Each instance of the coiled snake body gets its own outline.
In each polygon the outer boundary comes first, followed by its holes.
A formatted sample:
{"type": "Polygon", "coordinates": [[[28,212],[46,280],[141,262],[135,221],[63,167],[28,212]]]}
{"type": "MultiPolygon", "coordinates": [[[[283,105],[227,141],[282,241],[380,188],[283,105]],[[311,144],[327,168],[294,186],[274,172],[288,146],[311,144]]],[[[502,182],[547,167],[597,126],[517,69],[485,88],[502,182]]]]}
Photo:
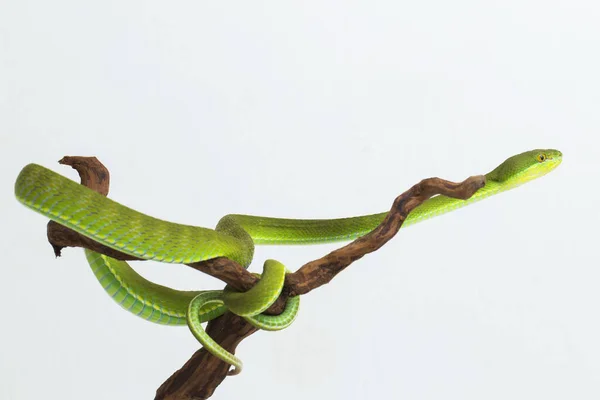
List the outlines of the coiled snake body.
{"type": "MultiPolygon", "coordinates": [[[[172,223],[148,216],[122,205],[50,170],[35,164],[28,164],[20,173],[15,184],[15,195],[20,202],[54,221],[115,250],[143,259],[172,263],[193,263],[219,257],[228,257],[247,268],[252,261],[255,244],[305,244],[352,240],[369,232],[381,223],[387,212],[363,216],[334,219],[288,219],[239,215],[229,215],[222,218],[214,229],[172,223]]],[[[201,323],[216,318],[228,310],[245,318],[256,327],[267,330],[282,330],[293,322],[299,308],[299,297],[289,298],[284,311],[276,316],[261,314],[280,296],[287,268],[275,260],[266,260],[261,279],[250,291],[237,293],[230,290],[186,291],[175,290],[146,280],[131,268],[128,263],[85,249],[87,259],[96,277],[107,293],[119,304],[132,313],[149,321],[170,325],[188,325],[191,331],[207,350],[235,367],[229,374],[240,373],[242,366],[241,361],[212,340],[202,328],[201,323]]],[[[558,150],[532,150],[509,158],[486,176],[486,185],[466,201],[440,196],[429,199],[410,213],[403,227],[442,214],[520,185],[547,173],[560,164],[563,156],[558,150]]]]}

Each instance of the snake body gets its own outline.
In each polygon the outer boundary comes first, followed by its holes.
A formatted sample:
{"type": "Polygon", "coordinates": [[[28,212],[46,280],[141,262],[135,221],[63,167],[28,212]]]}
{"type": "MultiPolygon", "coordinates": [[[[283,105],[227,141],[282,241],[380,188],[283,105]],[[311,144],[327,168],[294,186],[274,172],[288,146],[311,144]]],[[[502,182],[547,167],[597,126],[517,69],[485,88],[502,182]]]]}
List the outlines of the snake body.
{"type": "MultiPolygon", "coordinates": [[[[252,261],[255,244],[309,244],[353,240],[371,231],[383,221],[388,212],[347,218],[327,219],[287,219],[234,214],[223,217],[214,229],[172,223],[148,216],[118,203],[50,170],[35,164],[30,164],[23,168],[15,183],[15,195],[21,203],[55,221],[108,247],[142,259],[173,263],[194,263],[218,257],[228,257],[247,268],[252,261]]],[[[262,313],[276,300],[282,290],[286,271],[282,264],[274,260],[266,260],[260,282],[248,292],[237,293],[230,290],[186,291],[176,290],[148,281],[132,269],[127,263],[85,249],[87,259],[96,277],[107,293],[119,304],[132,313],[149,321],[169,325],[188,325],[194,335],[209,352],[236,367],[231,373],[240,373],[242,365],[240,360],[213,341],[202,328],[202,323],[220,316],[228,310],[246,318],[249,322],[260,329],[273,330],[283,329],[291,324],[296,316],[299,305],[299,297],[290,297],[281,315],[266,315],[262,313]]],[[[561,151],[548,149],[528,151],[509,158],[486,175],[486,185],[466,201],[437,195],[426,201],[410,213],[403,227],[440,215],[518,186],[548,173],[562,162],[561,151]]]]}

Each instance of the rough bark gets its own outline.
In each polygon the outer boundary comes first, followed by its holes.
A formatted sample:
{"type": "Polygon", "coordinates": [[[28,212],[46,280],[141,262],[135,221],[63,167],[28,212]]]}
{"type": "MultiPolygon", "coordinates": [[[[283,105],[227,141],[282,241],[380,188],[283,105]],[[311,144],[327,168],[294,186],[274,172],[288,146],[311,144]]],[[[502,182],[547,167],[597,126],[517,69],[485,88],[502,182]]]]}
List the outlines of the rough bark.
{"type": "MultiPolygon", "coordinates": [[[[426,200],[438,194],[466,200],[485,184],[485,176],[473,176],[460,183],[454,183],[438,178],[424,179],[399,196],[394,201],[390,211],[380,225],[369,233],[317,260],[309,262],[293,273],[287,275],[283,292],[280,297],[266,313],[277,314],[281,312],[289,296],[304,295],[312,290],[330,282],[335,276],[353,262],[380,248],[396,234],[411,211],[426,200]]],[[[220,383],[226,378],[230,366],[201,348],[178,370],[158,388],[155,400],[200,400],[209,398],[220,383]]],[[[187,265],[221,280],[237,290],[246,291],[256,284],[259,279],[237,263],[224,257],[209,260],[187,265]]],[[[58,257],[63,247],[84,247],[120,260],[133,260],[137,259],[102,245],[61,225],[51,221],[47,227],[48,239],[58,257]]],[[[243,339],[257,330],[242,318],[229,312],[222,316],[209,322],[206,331],[222,346],[232,353],[243,339]]],[[[109,171],[94,157],[64,157],[59,163],[71,166],[79,172],[82,184],[104,195],[108,195],[109,185],[109,171]]]]}

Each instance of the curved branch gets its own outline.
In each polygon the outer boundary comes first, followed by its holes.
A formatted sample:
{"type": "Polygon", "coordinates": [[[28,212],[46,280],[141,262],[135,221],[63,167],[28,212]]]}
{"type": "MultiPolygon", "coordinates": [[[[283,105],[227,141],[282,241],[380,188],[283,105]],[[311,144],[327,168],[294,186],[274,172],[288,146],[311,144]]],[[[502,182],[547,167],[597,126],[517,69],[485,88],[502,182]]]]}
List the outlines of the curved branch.
{"type": "Polygon", "coordinates": [[[471,177],[460,183],[454,183],[438,178],[424,179],[407,191],[396,198],[389,213],[377,228],[347,245],[334,251],[319,259],[307,263],[294,273],[286,275],[286,286],[289,290],[290,296],[305,294],[312,290],[329,282],[340,272],[352,263],[367,254],[377,250],[394,237],[411,211],[428,199],[435,195],[439,195],[466,200],[471,197],[474,193],[485,185],[485,176],[480,175],[471,177]]]}
{"type": "MultiPolygon", "coordinates": [[[[367,234],[317,260],[309,262],[293,273],[287,275],[282,295],[266,313],[277,314],[283,310],[286,300],[290,296],[302,295],[329,282],[338,274],[353,262],[378,249],[394,237],[411,211],[432,196],[439,195],[462,199],[468,199],[479,189],[485,185],[485,176],[472,176],[459,184],[437,178],[424,179],[396,198],[390,211],[379,226],[367,234]]],[[[158,388],[155,400],[199,400],[209,398],[217,387],[227,376],[229,365],[202,349],[195,353],[187,363],[158,388]]],[[[222,256],[214,259],[187,265],[215,277],[230,285],[237,290],[244,291],[248,290],[257,283],[258,279],[239,264],[222,256]]],[[[232,354],[243,339],[257,330],[243,319],[231,313],[227,313],[221,317],[208,322],[207,333],[232,354]]],[[[137,260],[137,258],[115,251],[52,221],[48,225],[48,239],[58,256],[63,247],[84,247],[120,260],[137,260]]],[[[108,170],[94,157],[65,157],[59,163],[72,166],[78,171],[83,184],[104,195],[108,194],[109,178],[108,170]]]]}

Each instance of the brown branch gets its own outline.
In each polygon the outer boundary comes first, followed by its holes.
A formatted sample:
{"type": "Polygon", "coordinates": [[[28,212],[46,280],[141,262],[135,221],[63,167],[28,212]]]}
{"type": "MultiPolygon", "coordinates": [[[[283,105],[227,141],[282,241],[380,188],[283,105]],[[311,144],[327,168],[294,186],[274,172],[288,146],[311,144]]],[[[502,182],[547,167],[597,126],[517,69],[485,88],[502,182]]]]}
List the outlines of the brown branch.
{"type": "MultiPolygon", "coordinates": [[[[287,275],[283,292],[279,299],[267,312],[273,314],[281,313],[288,297],[304,294],[331,281],[335,276],[353,262],[378,249],[394,237],[411,211],[430,197],[440,195],[466,200],[485,184],[485,176],[473,176],[460,183],[454,183],[438,178],[424,179],[396,198],[390,211],[379,226],[369,233],[317,260],[309,262],[293,273],[287,275]]],[[[225,378],[229,369],[229,365],[214,357],[203,349],[195,353],[186,364],[158,388],[155,400],[200,400],[209,398],[216,388],[225,378]]],[[[219,279],[238,290],[247,291],[259,280],[237,263],[224,257],[191,264],[189,266],[219,279]]],[[[207,332],[228,351],[234,354],[237,344],[257,330],[242,318],[227,312],[221,317],[210,321],[207,326],[207,332]]],[[[51,221],[48,225],[48,238],[58,256],[62,247],[84,247],[121,260],[137,259],[106,247],[69,229],[51,221]]],[[[74,167],[79,173],[83,184],[105,195],[108,193],[109,175],[108,171],[95,157],[65,157],[59,162],[74,167]]]]}
{"type": "Polygon", "coordinates": [[[436,178],[424,179],[406,192],[396,198],[389,213],[377,228],[347,245],[334,251],[319,259],[309,262],[293,273],[286,276],[286,286],[289,290],[290,296],[305,294],[312,290],[329,282],[340,272],[352,263],[367,254],[377,250],[394,237],[410,212],[426,200],[435,195],[441,195],[465,200],[469,198],[479,189],[485,185],[485,176],[473,176],[460,183],[455,183],[436,178]]]}
{"type": "MultiPolygon", "coordinates": [[[[157,389],[155,400],[195,400],[208,399],[226,377],[231,366],[217,358],[203,348],[195,352],[190,359],[165,382],[157,389]]],[[[238,344],[257,330],[242,318],[231,313],[226,314],[208,322],[206,332],[225,349],[233,354],[238,344]]]]}
{"type": "Polygon", "coordinates": [[[73,167],[78,173],[81,180],[81,184],[105,196],[108,196],[110,181],[110,175],[108,169],[95,157],[66,156],[57,162],[63,165],[67,165],[73,167]]]}

